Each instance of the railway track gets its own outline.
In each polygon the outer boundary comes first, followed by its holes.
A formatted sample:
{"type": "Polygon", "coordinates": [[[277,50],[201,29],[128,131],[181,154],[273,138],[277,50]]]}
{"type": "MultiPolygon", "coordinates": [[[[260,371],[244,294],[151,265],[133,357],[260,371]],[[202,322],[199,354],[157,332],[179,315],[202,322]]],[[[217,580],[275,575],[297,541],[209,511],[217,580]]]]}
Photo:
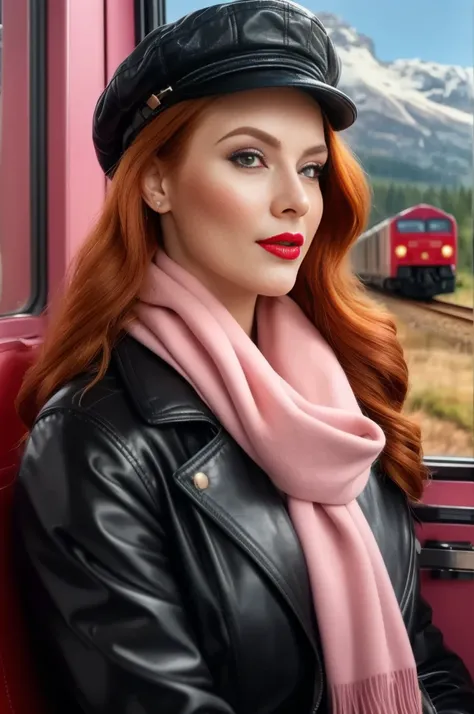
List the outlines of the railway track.
{"type": "Polygon", "coordinates": [[[472,351],[474,346],[473,333],[473,308],[450,303],[435,299],[428,301],[419,301],[406,298],[387,293],[375,288],[369,288],[369,292],[375,299],[404,322],[419,330],[438,335],[442,335],[447,339],[461,345],[465,349],[472,351]]]}
{"type": "Polygon", "coordinates": [[[428,302],[416,302],[416,305],[432,312],[466,323],[474,324],[474,312],[472,307],[464,306],[450,303],[435,299],[428,302]]]}

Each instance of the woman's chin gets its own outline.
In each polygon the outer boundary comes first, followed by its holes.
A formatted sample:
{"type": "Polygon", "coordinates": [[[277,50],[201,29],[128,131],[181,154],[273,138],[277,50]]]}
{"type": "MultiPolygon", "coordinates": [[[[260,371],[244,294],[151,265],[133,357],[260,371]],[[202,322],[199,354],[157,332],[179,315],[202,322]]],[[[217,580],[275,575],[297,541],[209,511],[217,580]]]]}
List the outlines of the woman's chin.
{"type": "Polygon", "coordinates": [[[289,271],[287,275],[282,275],[276,276],[272,279],[269,279],[261,282],[258,291],[258,295],[269,297],[279,297],[288,294],[293,288],[295,284],[297,276],[297,270],[289,271]]]}

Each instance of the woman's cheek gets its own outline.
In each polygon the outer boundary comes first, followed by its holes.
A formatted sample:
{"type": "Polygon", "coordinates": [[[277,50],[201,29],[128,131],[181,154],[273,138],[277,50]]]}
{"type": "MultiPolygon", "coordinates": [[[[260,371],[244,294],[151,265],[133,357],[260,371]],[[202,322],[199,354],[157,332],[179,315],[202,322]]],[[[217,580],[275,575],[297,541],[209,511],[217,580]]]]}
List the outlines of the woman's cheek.
{"type": "Polygon", "coordinates": [[[262,211],[264,207],[260,191],[248,185],[244,186],[235,185],[227,186],[217,185],[209,195],[211,200],[206,202],[215,212],[228,220],[230,218],[237,219],[242,218],[258,208],[262,211]]]}

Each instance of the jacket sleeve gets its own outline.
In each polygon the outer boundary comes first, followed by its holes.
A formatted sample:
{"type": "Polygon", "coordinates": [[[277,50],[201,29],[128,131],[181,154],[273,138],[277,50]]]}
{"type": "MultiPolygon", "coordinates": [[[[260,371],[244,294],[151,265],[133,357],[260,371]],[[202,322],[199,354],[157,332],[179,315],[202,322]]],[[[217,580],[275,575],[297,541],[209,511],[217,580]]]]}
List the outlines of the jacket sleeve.
{"type": "Polygon", "coordinates": [[[167,541],[166,524],[160,516],[160,505],[156,489],[136,457],[106,424],[80,412],[64,411],[47,414],[34,426],[25,451],[16,490],[14,516],[25,578],[28,572],[30,597],[26,608],[54,660],[54,678],[74,699],[80,710],[92,714],[198,714],[233,714],[233,709],[213,690],[213,681],[192,629],[192,620],[185,601],[188,594],[181,591],[173,574],[180,565],[173,560],[173,546],[167,541]]]}
{"type": "Polygon", "coordinates": [[[417,663],[419,680],[424,704],[423,714],[474,714],[474,686],[471,678],[461,659],[445,646],[441,632],[432,624],[432,609],[419,595],[417,604],[416,617],[416,629],[414,647],[415,658],[417,663]]]}

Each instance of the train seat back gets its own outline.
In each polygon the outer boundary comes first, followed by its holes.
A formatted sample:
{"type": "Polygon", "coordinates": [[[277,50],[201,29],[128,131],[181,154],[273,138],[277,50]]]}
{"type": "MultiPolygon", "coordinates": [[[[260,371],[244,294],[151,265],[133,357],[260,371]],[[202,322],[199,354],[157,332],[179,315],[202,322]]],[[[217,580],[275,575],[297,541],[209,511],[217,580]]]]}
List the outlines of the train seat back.
{"type": "Polygon", "coordinates": [[[474,678],[474,620],[472,616],[472,604],[474,600],[474,483],[466,467],[463,481],[462,469],[458,468],[456,475],[459,480],[446,479],[436,473],[426,489],[422,505],[415,508],[420,523],[417,527],[417,533],[421,546],[420,560],[422,589],[423,595],[433,608],[433,622],[442,630],[447,645],[460,656],[474,678]]]}
{"type": "Polygon", "coordinates": [[[0,714],[44,714],[34,664],[31,657],[25,626],[23,622],[15,580],[12,560],[11,525],[11,509],[14,483],[18,467],[21,450],[20,442],[25,430],[16,412],[14,403],[24,375],[34,356],[34,347],[18,342],[0,343],[0,532],[1,536],[0,545],[0,714]]]}

